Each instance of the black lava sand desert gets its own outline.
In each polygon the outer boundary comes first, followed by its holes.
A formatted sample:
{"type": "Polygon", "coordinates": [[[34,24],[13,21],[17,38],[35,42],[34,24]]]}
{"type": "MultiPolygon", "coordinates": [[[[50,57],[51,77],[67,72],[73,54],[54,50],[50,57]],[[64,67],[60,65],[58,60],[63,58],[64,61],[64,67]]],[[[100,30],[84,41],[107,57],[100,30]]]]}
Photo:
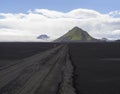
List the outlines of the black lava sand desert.
{"type": "Polygon", "coordinates": [[[13,42],[15,43],[0,43],[0,94],[120,94],[120,44],[116,42],[111,42],[105,43],[107,42],[95,43],[97,42],[89,43],[36,43],[17,43],[13,42]]]}

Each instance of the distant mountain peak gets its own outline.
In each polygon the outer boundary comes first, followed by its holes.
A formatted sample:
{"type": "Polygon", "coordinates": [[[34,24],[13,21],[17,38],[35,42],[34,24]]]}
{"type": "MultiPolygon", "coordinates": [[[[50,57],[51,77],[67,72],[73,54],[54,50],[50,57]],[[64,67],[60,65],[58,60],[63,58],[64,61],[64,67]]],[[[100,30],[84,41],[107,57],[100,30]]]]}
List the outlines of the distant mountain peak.
{"type": "Polygon", "coordinates": [[[49,36],[45,34],[41,34],[43,35],[39,35],[37,38],[37,39],[41,39],[44,40],[49,39],[49,36]]]}
{"type": "Polygon", "coordinates": [[[78,30],[82,30],[82,29],[76,26],[73,28],[71,29],[78,30]]]}
{"type": "Polygon", "coordinates": [[[86,32],[87,34],[87,32],[76,26],[77,27],[72,28],[69,32],[68,30],[68,33],[80,34],[78,33],[86,32]]]}
{"type": "Polygon", "coordinates": [[[73,28],[64,35],[54,41],[59,42],[71,42],[69,41],[76,42],[74,41],[79,42],[87,42],[96,41],[98,40],[94,38],[87,33],[87,32],[76,26],[76,27],[73,28]]]}

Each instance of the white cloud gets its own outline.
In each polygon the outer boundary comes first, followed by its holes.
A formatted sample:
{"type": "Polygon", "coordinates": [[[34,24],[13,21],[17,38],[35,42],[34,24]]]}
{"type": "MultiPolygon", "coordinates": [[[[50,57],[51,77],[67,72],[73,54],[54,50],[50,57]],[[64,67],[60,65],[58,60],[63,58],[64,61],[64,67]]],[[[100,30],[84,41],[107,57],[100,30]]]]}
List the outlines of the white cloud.
{"type": "Polygon", "coordinates": [[[120,38],[120,18],[118,15],[120,12],[118,11],[114,11],[107,14],[103,14],[93,10],[83,9],[76,9],[65,13],[52,10],[44,9],[36,9],[33,11],[29,10],[28,12],[24,13],[20,13],[16,14],[12,13],[0,13],[0,41],[7,40],[16,40],[14,39],[19,40],[27,40],[33,37],[34,37],[34,39],[41,34],[46,34],[48,35],[53,39],[57,38],[64,34],[69,30],[75,26],[77,26],[89,32],[92,36],[96,38],[100,38],[105,37],[111,39],[116,39],[120,38]],[[115,16],[116,14],[117,16],[117,17],[115,16]],[[17,39],[15,38],[16,36],[17,38],[17,39]]]}
{"type": "Polygon", "coordinates": [[[113,11],[109,13],[110,16],[115,17],[120,17],[120,11],[116,10],[117,11],[113,11]]]}

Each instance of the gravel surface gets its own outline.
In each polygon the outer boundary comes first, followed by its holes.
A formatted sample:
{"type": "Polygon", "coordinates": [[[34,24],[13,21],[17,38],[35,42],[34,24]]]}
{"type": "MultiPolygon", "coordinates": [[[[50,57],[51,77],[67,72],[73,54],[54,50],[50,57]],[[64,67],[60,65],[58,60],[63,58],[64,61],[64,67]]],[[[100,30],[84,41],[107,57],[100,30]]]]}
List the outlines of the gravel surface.
{"type": "Polygon", "coordinates": [[[72,77],[73,75],[73,67],[71,62],[69,58],[68,47],[64,45],[60,45],[60,46],[54,48],[47,51],[43,52],[39,54],[39,53],[30,57],[22,59],[15,63],[10,64],[6,66],[0,67],[0,94],[76,94],[73,85],[72,77]]]}

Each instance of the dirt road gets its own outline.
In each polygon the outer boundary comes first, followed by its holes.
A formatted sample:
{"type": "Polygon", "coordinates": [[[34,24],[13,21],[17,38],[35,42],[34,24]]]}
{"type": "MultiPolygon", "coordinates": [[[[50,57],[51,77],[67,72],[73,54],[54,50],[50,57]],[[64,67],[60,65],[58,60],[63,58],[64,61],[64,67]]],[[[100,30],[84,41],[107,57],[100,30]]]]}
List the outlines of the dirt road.
{"type": "Polygon", "coordinates": [[[59,46],[49,50],[24,59],[19,60],[19,61],[3,67],[0,67],[0,94],[76,94],[73,85],[72,81],[73,71],[73,67],[69,57],[68,47],[64,45],[61,45],[59,46]]]}

